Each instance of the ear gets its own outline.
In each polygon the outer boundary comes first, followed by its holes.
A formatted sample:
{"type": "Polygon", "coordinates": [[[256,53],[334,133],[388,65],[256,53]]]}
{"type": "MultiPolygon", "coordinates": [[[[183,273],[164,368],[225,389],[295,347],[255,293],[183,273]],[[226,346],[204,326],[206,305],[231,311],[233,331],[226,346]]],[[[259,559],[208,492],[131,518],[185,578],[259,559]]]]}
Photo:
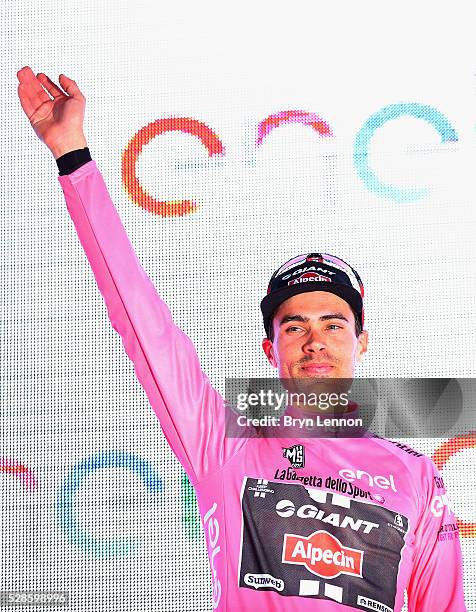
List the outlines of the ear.
{"type": "Polygon", "coordinates": [[[363,330],[358,337],[356,353],[356,361],[360,363],[363,359],[368,347],[368,331],[363,330]]]}
{"type": "Polygon", "coordinates": [[[275,368],[277,367],[277,362],[274,354],[274,350],[272,341],[269,338],[265,337],[262,342],[262,346],[267,358],[269,363],[275,368]]]}

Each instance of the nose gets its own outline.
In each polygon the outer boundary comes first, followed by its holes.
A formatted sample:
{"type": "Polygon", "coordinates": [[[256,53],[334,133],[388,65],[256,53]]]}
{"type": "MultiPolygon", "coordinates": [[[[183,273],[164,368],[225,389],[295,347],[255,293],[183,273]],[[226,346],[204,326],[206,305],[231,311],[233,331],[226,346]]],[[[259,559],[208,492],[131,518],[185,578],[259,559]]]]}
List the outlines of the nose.
{"type": "Polygon", "coordinates": [[[326,350],[326,346],[323,339],[321,334],[316,330],[310,331],[310,333],[305,342],[303,346],[303,351],[306,353],[315,353],[322,350],[326,350]]]}

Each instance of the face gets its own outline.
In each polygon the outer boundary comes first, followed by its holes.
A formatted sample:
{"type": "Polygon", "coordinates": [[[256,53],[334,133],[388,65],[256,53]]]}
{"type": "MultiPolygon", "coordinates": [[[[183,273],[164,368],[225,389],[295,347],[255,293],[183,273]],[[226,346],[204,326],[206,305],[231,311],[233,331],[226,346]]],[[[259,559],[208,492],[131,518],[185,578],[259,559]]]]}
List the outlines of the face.
{"type": "Polygon", "coordinates": [[[263,348],[270,364],[278,370],[280,379],[305,379],[328,378],[353,378],[356,365],[363,357],[367,350],[368,334],[364,331],[356,337],[354,315],[348,303],[332,293],[321,291],[303,292],[281,303],[273,319],[274,338],[272,342],[266,337],[263,341],[263,348]]]}

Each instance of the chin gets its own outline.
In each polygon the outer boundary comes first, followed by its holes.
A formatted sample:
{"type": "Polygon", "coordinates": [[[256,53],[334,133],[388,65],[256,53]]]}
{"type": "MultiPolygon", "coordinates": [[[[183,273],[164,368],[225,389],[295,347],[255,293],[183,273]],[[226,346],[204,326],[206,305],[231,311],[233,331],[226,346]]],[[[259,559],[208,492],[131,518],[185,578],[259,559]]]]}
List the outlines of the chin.
{"type": "Polygon", "coordinates": [[[338,368],[333,367],[329,372],[316,374],[312,372],[308,372],[300,368],[293,377],[294,378],[300,380],[305,380],[307,379],[312,380],[316,380],[332,378],[342,378],[342,373],[338,368]]]}
{"type": "Polygon", "coordinates": [[[315,392],[316,394],[328,392],[326,393],[332,392],[336,379],[335,373],[330,373],[320,376],[310,375],[306,374],[306,375],[301,374],[297,376],[294,376],[287,381],[287,386],[292,390],[296,392],[315,392]]]}
{"type": "Polygon", "coordinates": [[[346,374],[342,371],[333,369],[331,372],[317,376],[313,375],[305,374],[301,372],[296,376],[289,377],[285,385],[288,391],[311,393],[318,395],[322,393],[330,394],[335,393],[339,394],[348,391],[352,383],[353,378],[353,374],[346,374]]]}

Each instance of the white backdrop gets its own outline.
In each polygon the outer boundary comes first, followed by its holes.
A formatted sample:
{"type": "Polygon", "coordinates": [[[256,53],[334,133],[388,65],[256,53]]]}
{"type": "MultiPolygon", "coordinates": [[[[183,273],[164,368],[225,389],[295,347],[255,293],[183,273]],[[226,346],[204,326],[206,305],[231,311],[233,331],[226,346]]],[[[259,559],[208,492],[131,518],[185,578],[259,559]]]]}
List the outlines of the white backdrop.
{"type": "MultiPolygon", "coordinates": [[[[2,477],[0,590],[69,590],[72,610],[210,610],[209,572],[197,515],[179,465],[168,448],[107,313],[64,204],[53,157],[36,138],[22,112],[16,93],[16,71],[26,64],[57,81],[60,72],[76,80],[87,99],[85,131],[89,145],[143,266],[174,313],[175,320],[193,339],[208,377],[223,392],[225,376],[271,376],[261,347],[262,329],[259,307],[270,275],[283,261],[302,252],[321,251],[339,255],[359,271],[366,289],[366,326],[370,334],[369,353],[359,373],[366,376],[475,377],[476,368],[474,209],[475,114],[473,37],[470,5],[398,2],[383,9],[381,3],[258,3],[216,4],[101,1],[30,2],[10,0],[1,6],[2,81],[1,256],[1,437],[2,477]],[[202,122],[224,147],[222,153],[211,157],[198,137],[182,131],[169,131],[150,140],[137,161],[136,173],[144,190],[159,201],[193,200],[198,210],[180,217],[154,215],[129,194],[121,165],[123,152],[144,126],[166,118],[187,118],[202,122]],[[282,121],[257,144],[260,131],[273,114],[282,121]],[[107,542],[121,537],[125,549],[123,556],[107,542]],[[312,127],[318,119],[330,128],[327,137],[312,127]],[[80,473],[85,478],[68,494],[68,482],[80,473]],[[82,470],[81,463],[90,459],[100,469],[82,470]],[[367,157],[359,143],[368,139],[367,157]]],[[[475,452],[471,444],[450,459],[442,471],[458,518],[468,523],[476,521],[474,484],[475,452]]],[[[467,609],[476,610],[474,538],[463,537],[467,609]]],[[[430,456],[444,440],[418,440],[409,443],[430,456]]]]}

